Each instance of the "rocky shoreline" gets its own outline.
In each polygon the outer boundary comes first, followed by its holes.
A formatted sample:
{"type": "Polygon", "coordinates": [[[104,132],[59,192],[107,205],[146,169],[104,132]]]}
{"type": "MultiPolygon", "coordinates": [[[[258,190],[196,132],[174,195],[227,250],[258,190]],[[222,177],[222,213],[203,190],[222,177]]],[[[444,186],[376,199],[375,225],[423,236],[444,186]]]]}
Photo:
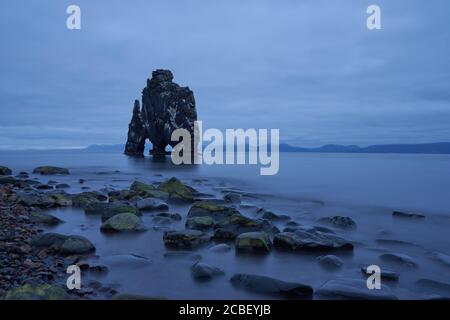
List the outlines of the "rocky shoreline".
{"type": "MultiPolygon", "coordinates": [[[[207,247],[211,252],[222,253],[233,250],[239,255],[266,256],[275,251],[301,255],[315,254],[318,265],[327,270],[340,270],[346,263],[339,257],[339,253],[352,253],[357,245],[354,241],[344,238],[345,233],[357,229],[357,223],[349,216],[331,216],[318,219],[314,225],[304,225],[287,216],[262,208],[254,207],[254,217],[243,214],[240,209],[247,208],[241,201],[246,194],[231,190],[223,190],[223,199],[201,192],[173,177],[159,183],[148,183],[135,180],[127,189],[103,189],[70,194],[64,190],[70,185],[55,181],[59,175],[70,175],[69,169],[47,166],[33,169],[34,179],[25,171],[13,176],[13,170],[0,166],[0,296],[5,299],[158,299],[162,297],[144,297],[121,292],[113,285],[106,285],[96,281],[90,281],[79,290],[68,290],[65,285],[67,266],[77,264],[83,272],[108,273],[108,266],[87,262],[89,257],[95,256],[96,249],[89,239],[81,236],[43,232],[44,227],[62,223],[61,219],[49,214],[48,210],[61,207],[72,207],[82,209],[86,215],[100,217],[99,232],[112,235],[120,233],[140,233],[148,231],[149,227],[142,219],[144,214],[152,217],[153,228],[162,230],[162,240],[167,249],[167,255],[190,255],[192,259],[191,273],[193,278],[199,281],[210,281],[224,276],[226,272],[219,267],[201,262],[201,256],[194,253],[197,249],[207,247]],[[190,207],[185,217],[171,211],[171,206],[179,204],[190,207]],[[171,228],[172,224],[183,222],[184,228],[171,228]],[[46,183],[40,181],[44,178],[56,177],[46,183]]],[[[255,274],[237,273],[229,277],[230,284],[239,290],[244,290],[275,298],[300,299],[311,299],[315,297],[354,299],[397,299],[387,286],[383,286],[383,290],[367,290],[365,279],[336,279],[328,281],[318,288],[304,283],[287,282],[280,279],[255,274]]],[[[405,254],[392,252],[379,255],[379,259],[409,268],[417,268],[416,260],[405,254]]],[[[397,219],[425,219],[425,215],[395,211],[391,215],[397,219]]],[[[395,271],[383,267],[382,277],[391,283],[398,281],[400,275],[395,271]]],[[[450,259],[447,255],[439,253],[439,260],[449,263],[450,259]]],[[[367,266],[361,266],[361,274],[365,275],[367,266]]]]}

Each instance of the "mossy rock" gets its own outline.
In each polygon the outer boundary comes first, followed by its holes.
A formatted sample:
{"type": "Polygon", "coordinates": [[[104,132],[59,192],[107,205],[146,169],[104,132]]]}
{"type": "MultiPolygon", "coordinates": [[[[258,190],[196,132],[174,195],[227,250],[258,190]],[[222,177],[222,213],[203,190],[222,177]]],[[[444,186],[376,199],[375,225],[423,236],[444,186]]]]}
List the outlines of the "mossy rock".
{"type": "Polygon", "coordinates": [[[164,182],[159,185],[158,190],[168,193],[170,199],[175,200],[173,199],[180,200],[190,202],[194,201],[193,193],[195,190],[188,186],[182,183],[181,181],[174,177],[164,182]]]}
{"type": "Polygon", "coordinates": [[[78,254],[87,254],[95,251],[95,248],[93,244],[87,239],[81,236],[69,236],[64,242],[61,247],[59,251],[63,254],[69,255],[78,254]]]}
{"type": "Polygon", "coordinates": [[[163,236],[163,240],[166,246],[172,247],[185,248],[193,248],[198,246],[210,240],[203,232],[196,230],[181,230],[179,231],[169,231],[165,232],[163,236]]]}
{"type": "Polygon", "coordinates": [[[34,287],[26,283],[25,285],[9,291],[4,294],[3,300],[65,300],[69,299],[68,295],[65,290],[60,287],[47,284],[45,284],[34,287]]]}
{"type": "Polygon", "coordinates": [[[56,206],[65,207],[72,206],[73,203],[71,195],[63,191],[54,191],[46,194],[51,197],[54,201],[56,206]]]}
{"type": "Polygon", "coordinates": [[[236,232],[226,229],[222,228],[218,228],[214,230],[214,232],[213,239],[219,241],[230,241],[235,239],[238,235],[236,232]]]}
{"type": "Polygon", "coordinates": [[[138,181],[134,181],[130,187],[130,191],[136,192],[137,193],[141,195],[145,195],[148,191],[149,192],[156,190],[157,189],[153,186],[149,184],[147,184],[143,182],[138,181]]]}
{"type": "Polygon", "coordinates": [[[217,223],[223,220],[236,214],[240,215],[239,211],[233,208],[216,204],[212,202],[208,201],[201,201],[199,202],[195,202],[190,209],[187,216],[189,218],[198,217],[202,217],[207,216],[213,218],[217,223]]]}
{"type": "Polygon", "coordinates": [[[99,202],[101,203],[96,203],[90,204],[85,210],[86,215],[101,215],[102,221],[105,221],[116,215],[124,213],[130,213],[138,216],[141,215],[139,209],[126,203],[105,203],[99,202]]]}
{"type": "Polygon", "coordinates": [[[104,222],[101,226],[101,230],[105,232],[139,232],[147,230],[141,219],[134,214],[130,213],[121,213],[114,216],[104,222]]]}
{"type": "Polygon", "coordinates": [[[54,175],[58,174],[62,175],[66,175],[70,174],[69,170],[66,168],[51,166],[42,166],[35,168],[33,171],[33,173],[37,174],[46,175],[54,175]]]}
{"type": "Polygon", "coordinates": [[[139,194],[137,192],[130,190],[128,190],[124,189],[126,190],[118,190],[112,191],[108,193],[109,201],[109,202],[126,201],[130,201],[139,200],[140,198],[139,194]]]}
{"type": "Polygon", "coordinates": [[[107,197],[101,193],[97,192],[89,191],[91,192],[83,192],[79,194],[72,195],[72,202],[73,206],[83,208],[85,208],[95,203],[100,202],[107,200],[107,197]]]}
{"type": "Polygon", "coordinates": [[[63,222],[62,220],[52,215],[46,213],[40,212],[32,212],[30,215],[30,219],[33,223],[52,226],[59,224],[63,222]]]}
{"type": "Polygon", "coordinates": [[[261,252],[265,253],[270,252],[272,245],[269,237],[267,233],[263,232],[250,232],[244,233],[239,235],[236,239],[235,247],[237,252],[261,252]]]}
{"type": "Polygon", "coordinates": [[[198,230],[207,230],[213,228],[213,227],[215,223],[214,219],[208,216],[203,216],[205,217],[198,217],[188,218],[186,222],[186,228],[198,230]]]}
{"type": "Polygon", "coordinates": [[[12,170],[9,168],[5,166],[0,166],[0,175],[10,175],[12,174],[12,170]]]}
{"type": "Polygon", "coordinates": [[[269,221],[257,219],[259,220],[249,218],[240,214],[235,214],[222,220],[215,225],[215,228],[219,228],[226,229],[233,231],[239,234],[247,232],[257,232],[259,231],[272,232],[276,233],[278,231],[276,227],[274,227],[269,221]]]}

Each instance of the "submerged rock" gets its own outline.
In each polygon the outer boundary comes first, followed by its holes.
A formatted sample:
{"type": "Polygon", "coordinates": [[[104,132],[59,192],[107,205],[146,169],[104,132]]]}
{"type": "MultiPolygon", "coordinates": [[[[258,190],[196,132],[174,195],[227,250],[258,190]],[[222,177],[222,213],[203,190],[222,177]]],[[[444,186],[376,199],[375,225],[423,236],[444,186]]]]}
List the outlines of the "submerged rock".
{"type": "Polygon", "coordinates": [[[237,193],[231,192],[224,195],[224,200],[227,202],[239,204],[241,203],[241,195],[237,193]]]}
{"type": "MultiPolygon", "coordinates": [[[[396,272],[392,270],[388,269],[384,267],[380,267],[381,273],[381,278],[385,280],[396,281],[398,281],[399,277],[399,274],[396,272]]],[[[366,276],[368,276],[367,270],[368,266],[364,266],[361,268],[361,272],[366,276]]]]}
{"type": "Polygon", "coordinates": [[[182,183],[181,181],[174,177],[164,182],[159,185],[158,190],[168,193],[171,200],[179,200],[189,202],[193,202],[194,198],[193,194],[195,191],[194,189],[182,183]]]}
{"type": "Polygon", "coordinates": [[[306,230],[298,229],[294,232],[283,232],[275,235],[273,242],[274,247],[294,251],[302,251],[306,250],[313,251],[322,251],[345,250],[353,250],[353,244],[352,244],[344,239],[333,235],[321,233],[314,230],[306,230]]]}
{"type": "Polygon", "coordinates": [[[392,212],[392,216],[398,218],[405,218],[420,219],[425,218],[425,215],[413,213],[409,213],[397,211],[393,211],[395,212],[392,212]]]}
{"type": "Polygon", "coordinates": [[[12,170],[9,168],[5,166],[0,166],[0,175],[10,175],[12,174],[12,170]]]}
{"type": "Polygon", "coordinates": [[[55,188],[58,189],[63,189],[70,188],[70,185],[63,183],[59,183],[61,184],[56,184],[55,188]]]}
{"type": "Polygon", "coordinates": [[[74,254],[85,254],[90,253],[95,251],[95,248],[93,244],[87,239],[81,236],[69,236],[63,243],[60,249],[61,253],[69,255],[74,254]]]}
{"type": "Polygon", "coordinates": [[[413,258],[405,254],[399,253],[388,253],[380,255],[380,259],[386,261],[410,267],[418,267],[417,263],[413,260],[413,258]]]}
{"type": "Polygon", "coordinates": [[[272,245],[269,237],[267,233],[263,232],[249,232],[247,233],[243,233],[239,235],[236,239],[235,247],[237,252],[258,252],[265,253],[270,252],[272,245]]]}
{"type": "Polygon", "coordinates": [[[81,236],[70,235],[70,236],[54,233],[45,233],[35,238],[32,242],[32,246],[39,248],[52,248],[64,254],[84,254],[89,253],[95,251],[94,245],[87,239],[81,236]]]}
{"type": "Polygon", "coordinates": [[[132,213],[122,213],[115,215],[110,218],[104,222],[101,226],[101,230],[104,232],[136,232],[145,231],[146,229],[141,219],[132,213]]]}
{"type": "Polygon", "coordinates": [[[99,192],[89,191],[91,192],[83,192],[78,194],[72,195],[72,200],[73,206],[82,208],[86,208],[91,205],[98,202],[102,202],[108,199],[107,198],[106,196],[99,192]]]}
{"type": "Polygon", "coordinates": [[[226,273],[221,269],[204,263],[198,262],[192,266],[191,272],[193,277],[194,278],[198,280],[209,280],[216,276],[224,275],[226,273]]]}
{"type": "Polygon", "coordinates": [[[65,290],[60,287],[47,284],[44,284],[34,287],[28,284],[22,286],[14,289],[5,293],[2,300],[66,300],[69,298],[65,290]]]}
{"type": "Polygon", "coordinates": [[[242,288],[252,292],[284,297],[284,298],[311,299],[313,295],[313,290],[310,286],[298,283],[292,283],[264,276],[245,274],[235,274],[230,280],[233,285],[238,288],[242,288]]]}
{"type": "Polygon", "coordinates": [[[325,217],[318,220],[319,222],[331,225],[338,228],[345,229],[355,229],[356,227],[356,223],[352,218],[348,217],[339,216],[335,216],[333,217],[325,217]]]}
{"type": "Polygon", "coordinates": [[[136,207],[141,210],[145,211],[160,210],[168,210],[169,206],[164,202],[160,200],[151,198],[147,198],[139,200],[136,203],[136,207]]]}
{"type": "Polygon", "coordinates": [[[290,220],[290,217],[287,215],[282,215],[276,214],[271,211],[264,210],[262,216],[260,216],[264,219],[271,220],[279,220],[281,221],[286,220],[290,220]]]}
{"type": "MultiPolygon", "coordinates": [[[[146,138],[150,140],[153,146],[152,154],[155,156],[163,156],[166,154],[165,149],[167,145],[175,146],[179,142],[171,140],[172,132],[177,129],[186,129],[191,135],[191,141],[194,141],[194,123],[197,119],[194,96],[192,91],[187,87],[181,87],[172,81],[173,77],[171,71],[158,69],[153,71],[151,79],[147,79],[147,85],[142,92],[142,110],[140,109],[139,100],[134,101],[133,115],[129,125],[128,138],[125,149],[125,153],[129,155],[142,155],[144,150],[146,138]]],[[[191,151],[195,153],[195,147],[191,151]]]]}
{"type": "Polygon", "coordinates": [[[205,230],[212,229],[214,225],[214,221],[211,217],[207,216],[203,217],[196,217],[188,218],[186,222],[186,228],[190,229],[199,230],[205,230]]]}
{"type": "Polygon", "coordinates": [[[202,232],[197,230],[182,230],[178,231],[168,231],[164,232],[163,239],[165,245],[170,247],[189,248],[194,248],[209,241],[208,237],[202,232]]]}
{"type": "Polygon", "coordinates": [[[62,220],[52,215],[46,213],[40,212],[34,212],[30,214],[30,220],[35,223],[38,224],[49,225],[51,226],[59,224],[63,222],[62,220]]]}
{"type": "Polygon", "coordinates": [[[342,267],[344,263],[340,258],[334,255],[327,255],[325,256],[321,256],[317,257],[317,260],[320,265],[326,269],[333,270],[334,270],[338,269],[342,267]]]}
{"type": "Polygon", "coordinates": [[[33,170],[33,173],[37,174],[46,175],[54,175],[58,174],[62,175],[66,175],[70,174],[69,170],[66,168],[51,166],[40,166],[42,167],[38,167],[33,170]]]}
{"type": "Polygon", "coordinates": [[[369,290],[365,280],[353,279],[337,279],[327,281],[322,287],[318,289],[316,293],[321,296],[329,298],[354,299],[359,300],[393,300],[398,299],[386,285],[382,285],[382,288],[379,290],[369,290]]]}
{"type": "Polygon", "coordinates": [[[437,252],[433,252],[432,255],[432,257],[443,264],[448,267],[450,267],[450,256],[442,253],[437,252]]]}

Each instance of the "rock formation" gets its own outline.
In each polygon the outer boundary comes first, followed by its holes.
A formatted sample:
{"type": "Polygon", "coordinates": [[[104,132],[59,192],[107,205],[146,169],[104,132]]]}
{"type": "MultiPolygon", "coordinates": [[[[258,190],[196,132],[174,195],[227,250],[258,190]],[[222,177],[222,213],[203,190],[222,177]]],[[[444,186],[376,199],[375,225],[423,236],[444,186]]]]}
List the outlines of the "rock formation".
{"type": "Polygon", "coordinates": [[[125,154],[132,155],[143,155],[146,139],[149,139],[153,146],[151,153],[154,156],[164,156],[166,153],[165,149],[167,145],[175,146],[179,141],[171,141],[172,132],[177,129],[187,129],[191,134],[191,141],[194,141],[194,123],[197,119],[197,115],[194,96],[192,91],[187,87],[181,87],[173,81],[172,71],[160,69],[152,72],[152,79],[147,79],[147,86],[143,89],[142,96],[142,109],[137,99],[134,104],[133,115],[129,125],[128,138],[125,149],[125,154]]]}

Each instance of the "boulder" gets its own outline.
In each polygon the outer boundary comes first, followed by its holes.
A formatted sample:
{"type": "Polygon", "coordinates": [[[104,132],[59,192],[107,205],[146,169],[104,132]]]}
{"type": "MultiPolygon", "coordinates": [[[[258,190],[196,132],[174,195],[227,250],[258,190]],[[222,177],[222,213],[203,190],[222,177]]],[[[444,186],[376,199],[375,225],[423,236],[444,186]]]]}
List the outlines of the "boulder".
{"type": "Polygon", "coordinates": [[[0,175],[10,175],[12,174],[12,170],[7,167],[3,166],[0,166],[0,175]]]}
{"type": "Polygon", "coordinates": [[[85,213],[89,215],[96,214],[100,215],[103,222],[118,214],[127,213],[133,214],[137,216],[141,215],[139,209],[133,206],[127,205],[129,204],[118,202],[113,203],[94,203],[90,205],[85,209],[85,213]]]}
{"type": "Polygon", "coordinates": [[[298,283],[287,282],[265,276],[245,274],[235,274],[230,280],[233,286],[253,292],[286,298],[297,299],[311,299],[313,295],[313,290],[310,286],[298,283]]]}
{"type": "Polygon", "coordinates": [[[51,226],[59,224],[63,222],[62,220],[52,215],[45,213],[37,211],[38,212],[32,212],[30,215],[30,221],[37,224],[47,225],[51,226]]]}
{"type": "Polygon", "coordinates": [[[193,265],[191,269],[191,273],[194,279],[201,280],[209,280],[216,276],[223,275],[226,273],[221,269],[204,263],[198,262],[193,265]]]}
{"type": "Polygon", "coordinates": [[[72,195],[72,203],[74,207],[86,208],[91,205],[98,202],[102,202],[108,199],[107,198],[106,196],[98,192],[91,191],[89,192],[83,192],[78,194],[72,195]]]}
{"type": "Polygon", "coordinates": [[[0,176],[0,185],[10,184],[14,184],[18,181],[20,180],[16,180],[14,177],[10,176],[0,176]]]}
{"type": "Polygon", "coordinates": [[[243,233],[239,235],[236,239],[235,247],[237,252],[260,252],[265,253],[270,252],[272,244],[269,237],[267,233],[263,232],[249,232],[247,233],[243,233]]]}
{"type": "Polygon", "coordinates": [[[233,215],[238,214],[240,215],[239,211],[234,208],[216,204],[214,202],[206,201],[200,201],[193,204],[189,211],[187,216],[188,218],[197,217],[201,217],[208,216],[212,218],[216,221],[221,221],[228,217],[230,217],[233,215]]]}
{"type": "Polygon", "coordinates": [[[51,197],[53,200],[55,204],[55,206],[64,207],[72,206],[73,205],[72,196],[64,191],[60,190],[56,190],[54,191],[48,192],[47,195],[51,197]]]}
{"type": "MultiPolygon", "coordinates": [[[[380,267],[381,273],[381,278],[385,280],[394,281],[398,281],[399,277],[399,275],[398,273],[394,271],[384,267],[380,267]]],[[[367,271],[368,266],[364,266],[362,267],[361,268],[361,272],[366,276],[370,275],[371,273],[368,274],[367,271]]]]}
{"type": "Polygon", "coordinates": [[[333,270],[339,269],[343,266],[344,262],[338,257],[334,255],[324,255],[326,256],[321,256],[317,257],[317,260],[320,265],[326,269],[333,270]]]}
{"type": "Polygon", "coordinates": [[[365,300],[393,300],[398,299],[387,286],[382,284],[381,290],[370,290],[367,288],[367,284],[365,280],[353,279],[337,279],[335,280],[330,280],[328,281],[318,289],[316,293],[321,296],[328,298],[346,299],[365,300]]]}
{"type": "Polygon", "coordinates": [[[356,227],[356,223],[352,218],[348,217],[339,216],[336,216],[332,217],[325,217],[318,220],[320,222],[326,224],[328,224],[335,227],[343,229],[355,229],[356,227]]]}
{"type": "Polygon", "coordinates": [[[141,219],[134,214],[130,213],[122,213],[113,216],[104,222],[101,226],[101,230],[104,232],[136,232],[145,231],[146,229],[141,219]]]}
{"type": "Polygon", "coordinates": [[[137,201],[141,199],[141,198],[137,192],[130,190],[125,190],[114,190],[109,192],[108,194],[108,198],[109,202],[115,202],[120,201],[118,202],[131,201],[137,201]]]}
{"type": "Polygon", "coordinates": [[[190,229],[201,230],[205,230],[212,229],[214,225],[214,221],[211,217],[207,216],[203,216],[205,217],[196,217],[188,218],[186,222],[186,228],[190,229]]]}
{"type": "Polygon", "coordinates": [[[294,251],[322,251],[345,250],[353,250],[353,245],[344,239],[333,235],[326,234],[312,230],[305,230],[299,229],[294,232],[283,232],[275,235],[273,242],[274,247],[294,251]]]}
{"type": "Polygon", "coordinates": [[[262,215],[261,217],[264,219],[269,220],[274,220],[283,221],[290,220],[290,217],[287,215],[280,215],[276,214],[271,211],[267,211],[265,210],[262,215]]]}
{"type": "Polygon", "coordinates": [[[163,217],[168,218],[174,221],[181,221],[182,219],[181,215],[177,213],[173,213],[163,212],[155,215],[155,217],[163,217]]]}
{"type": "Polygon", "coordinates": [[[224,200],[227,202],[231,203],[240,204],[241,202],[241,195],[237,193],[231,192],[224,195],[224,200]]]}
{"type": "Polygon", "coordinates": [[[136,207],[141,210],[145,211],[160,210],[167,210],[169,209],[168,205],[164,202],[160,200],[152,198],[146,198],[144,199],[138,200],[136,203],[136,207]]]}
{"type": "Polygon", "coordinates": [[[140,195],[145,195],[149,192],[151,192],[157,190],[153,185],[147,184],[143,182],[138,181],[134,181],[130,187],[130,191],[132,191],[140,195]]]}
{"type": "Polygon", "coordinates": [[[58,286],[46,284],[39,285],[34,287],[29,284],[26,284],[22,286],[9,291],[5,293],[2,300],[65,300],[69,299],[68,295],[64,289],[58,286]]]}
{"type": "Polygon", "coordinates": [[[56,184],[55,188],[58,189],[65,189],[70,188],[70,185],[63,183],[59,183],[61,184],[56,184]]]}
{"type": "Polygon", "coordinates": [[[52,166],[42,166],[35,168],[33,171],[33,173],[37,174],[46,175],[55,175],[57,174],[62,175],[66,175],[70,174],[69,170],[65,168],[52,166]]]}
{"type": "Polygon", "coordinates": [[[393,211],[392,214],[393,217],[398,218],[416,219],[421,219],[425,218],[425,215],[414,213],[409,213],[397,211],[393,211]]]}
{"type": "MultiPolygon", "coordinates": [[[[152,154],[155,156],[163,156],[166,154],[165,149],[167,145],[175,146],[179,141],[171,141],[172,132],[177,129],[186,129],[191,135],[191,141],[194,141],[194,123],[197,119],[194,96],[192,91],[187,87],[181,87],[172,81],[173,77],[171,71],[158,69],[152,72],[152,79],[147,79],[147,85],[142,92],[142,110],[138,100],[134,101],[133,113],[128,132],[128,139],[125,148],[125,154],[132,155],[142,155],[144,150],[146,138],[150,140],[153,146],[152,154]]],[[[192,153],[195,153],[196,149],[192,147],[192,153]]]]}
{"type": "Polygon", "coordinates": [[[413,258],[405,254],[399,253],[387,253],[380,255],[380,259],[385,261],[410,267],[416,267],[418,266],[416,262],[415,262],[413,258]]]}
{"type": "Polygon", "coordinates": [[[214,232],[213,239],[219,241],[230,241],[235,239],[238,235],[236,232],[222,228],[218,228],[214,230],[214,232]]]}
{"type": "Polygon", "coordinates": [[[94,245],[87,239],[81,236],[72,235],[68,236],[55,233],[45,233],[36,237],[32,242],[32,246],[39,248],[52,248],[59,251],[64,254],[70,255],[75,254],[86,254],[95,251],[94,245]]]}
{"type": "Polygon", "coordinates": [[[194,248],[209,241],[208,237],[202,232],[197,230],[191,230],[187,230],[173,231],[168,231],[164,232],[163,239],[165,245],[170,247],[187,248],[194,248]]]}
{"type": "Polygon", "coordinates": [[[63,243],[59,251],[63,254],[69,255],[80,254],[87,254],[95,251],[95,248],[93,244],[87,239],[81,236],[69,236],[63,243]]]}
{"type": "Polygon", "coordinates": [[[159,191],[165,192],[169,194],[169,198],[173,200],[180,200],[188,202],[192,202],[194,199],[193,193],[195,190],[188,186],[182,183],[181,181],[174,177],[166,181],[161,183],[158,188],[159,191]]]}
{"type": "Polygon", "coordinates": [[[18,192],[17,195],[17,201],[21,204],[25,206],[31,207],[48,208],[55,206],[55,199],[46,194],[37,192],[36,191],[32,191],[30,192],[18,192]]]}

